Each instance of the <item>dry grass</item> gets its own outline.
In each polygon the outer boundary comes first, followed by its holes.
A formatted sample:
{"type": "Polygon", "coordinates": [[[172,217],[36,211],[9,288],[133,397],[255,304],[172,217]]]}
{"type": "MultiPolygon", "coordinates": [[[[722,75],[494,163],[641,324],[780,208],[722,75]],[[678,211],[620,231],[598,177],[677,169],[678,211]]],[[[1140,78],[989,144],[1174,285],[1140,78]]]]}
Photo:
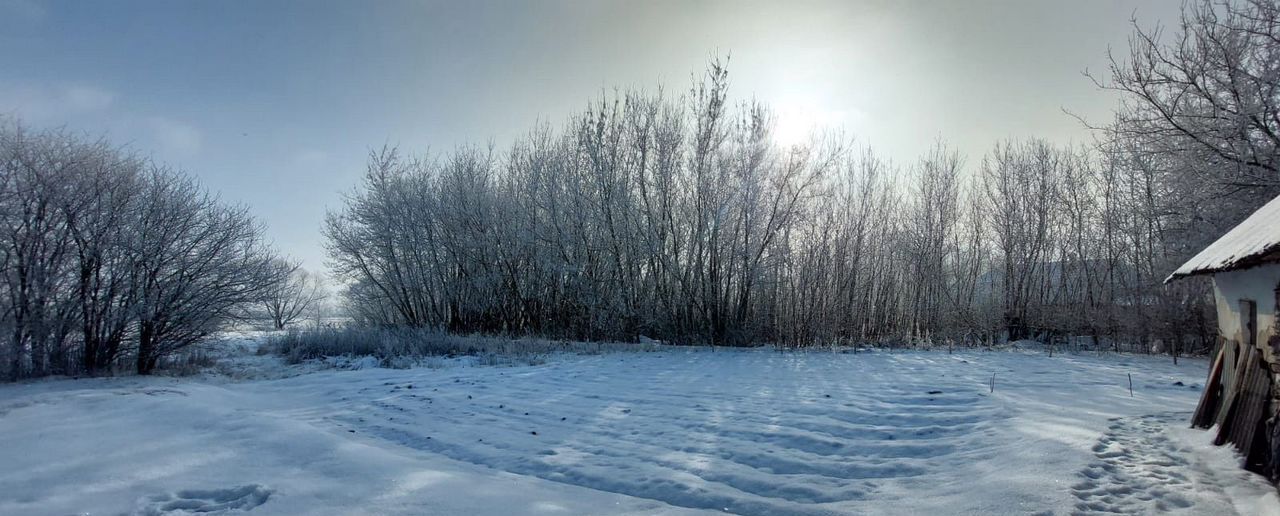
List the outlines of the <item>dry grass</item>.
{"type": "Polygon", "coordinates": [[[289,363],[294,364],[309,360],[340,356],[377,358],[384,367],[409,367],[421,365],[429,366],[441,357],[476,356],[482,365],[499,365],[513,363],[533,364],[542,363],[547,355],[554,353],[593,354],[624,351],[658,351],[664,345],[651,343],[583,342],[526,338],[517,339],[474,335],[455,335],[435,330],[411,328],[376,328],[344,327],[291,331],[268,338],[264,348],[280,355],[289,363]]]}

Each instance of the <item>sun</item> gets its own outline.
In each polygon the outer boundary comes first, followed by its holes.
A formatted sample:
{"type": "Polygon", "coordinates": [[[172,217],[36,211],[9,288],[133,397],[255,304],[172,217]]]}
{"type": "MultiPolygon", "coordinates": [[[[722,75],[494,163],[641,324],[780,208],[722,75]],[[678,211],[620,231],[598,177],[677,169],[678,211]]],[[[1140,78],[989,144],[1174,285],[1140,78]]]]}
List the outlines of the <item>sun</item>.
{"type": "Polygon", "coordinates": [[[825,130],[838,128],[842,118],[839,112],[823,110],[811,103],[803,102],[790,102],[782,104],[773,109],[774,123],[772,135],[774,142],[783,147],[789,147],[806,143],[825,130]]]}

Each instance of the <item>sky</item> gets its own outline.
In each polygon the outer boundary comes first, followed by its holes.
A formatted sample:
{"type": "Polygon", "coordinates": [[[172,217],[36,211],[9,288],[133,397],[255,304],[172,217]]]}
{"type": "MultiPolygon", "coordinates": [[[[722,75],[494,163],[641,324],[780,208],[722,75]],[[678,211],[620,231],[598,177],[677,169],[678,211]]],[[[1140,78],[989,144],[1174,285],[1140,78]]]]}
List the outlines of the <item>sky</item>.
{"type": "Polygon", "coordinates": [[[1060,143],[1087,143],[1090,132],[1066,111],[1104,122],[1117,101],[1082,74],[1087,70],[1106,75],[1108,49],[1124,54],[1134,18],[1144,27],[1175,24],[1181,2],[1174,0],[785,1],[526,1],[140,0],[88,1],[0,0],[0,111],[35,127],[62,127],[112,141],[189,172],[228,201],[246,204],[264,223],[274,245],[314,270],[325,270],[321,222],[360,181],[369,150],[391,143],[411,152],[446,152],[462,144],[492,142],[502,148],[540,122],[560,123],[605,91],[632,87],[684,92],[712,57],[729,55],[730,97],[762,100],[776,112],[779,142],[799,141],[812,128],[839,128],[901,165],[910,163],[941,138],[960,151],[972,169],[998,140],[1037,137],[1060,143]]]}

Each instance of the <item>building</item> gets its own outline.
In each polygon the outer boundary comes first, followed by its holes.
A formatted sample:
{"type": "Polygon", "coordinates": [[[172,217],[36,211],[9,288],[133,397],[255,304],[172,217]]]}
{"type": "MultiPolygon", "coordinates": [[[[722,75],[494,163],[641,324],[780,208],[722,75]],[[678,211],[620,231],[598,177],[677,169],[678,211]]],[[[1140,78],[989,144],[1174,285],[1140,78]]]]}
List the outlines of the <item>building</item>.
{"type": "Polygon", "coordinates": [[[1212,277],[1219,332],[1210,372],[1192,422],[1194,426],[1206,428],[1217,427],[1216,444],[1232,443],[1246,458],[1246,467],[1268,475],[1274,480],[1279,472],[1280,452],[1273,453],[1280,445],[1280,425],[1276,416],[1280,409],[1280,331],[1277,327],[1277,306],[1280,295],[1280,197],[1276,197],[1171,274],[1166,282],[1190,276],[1207,275],[1212,277]]]}

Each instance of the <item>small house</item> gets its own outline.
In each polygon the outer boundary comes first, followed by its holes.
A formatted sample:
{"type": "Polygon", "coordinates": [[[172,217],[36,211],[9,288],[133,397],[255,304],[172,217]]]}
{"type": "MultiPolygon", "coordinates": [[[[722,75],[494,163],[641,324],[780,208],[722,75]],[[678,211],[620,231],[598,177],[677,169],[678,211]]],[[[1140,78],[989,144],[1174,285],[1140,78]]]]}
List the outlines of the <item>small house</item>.
{"type": "Polygon", "coordinates": [[[1280,453],[1273,453],[1273,448],[1280,446],[1280,425],[1276,416],[1280,409],[1280,333],[1277,329],[1277,306],[1280,295],[1280,197],[1276,197],[1171,274],[1165,283],[1184,277],[1206,275],[1212,278],[1219,331],[1210,369],[1200,401],[1192,419],[1192,426],[1217,429],[1216,444],[1231,443],[1246,459],[1246,468],[1275,477],[1277,470],[1272,460],[1280,460],[1280,453]]]}

